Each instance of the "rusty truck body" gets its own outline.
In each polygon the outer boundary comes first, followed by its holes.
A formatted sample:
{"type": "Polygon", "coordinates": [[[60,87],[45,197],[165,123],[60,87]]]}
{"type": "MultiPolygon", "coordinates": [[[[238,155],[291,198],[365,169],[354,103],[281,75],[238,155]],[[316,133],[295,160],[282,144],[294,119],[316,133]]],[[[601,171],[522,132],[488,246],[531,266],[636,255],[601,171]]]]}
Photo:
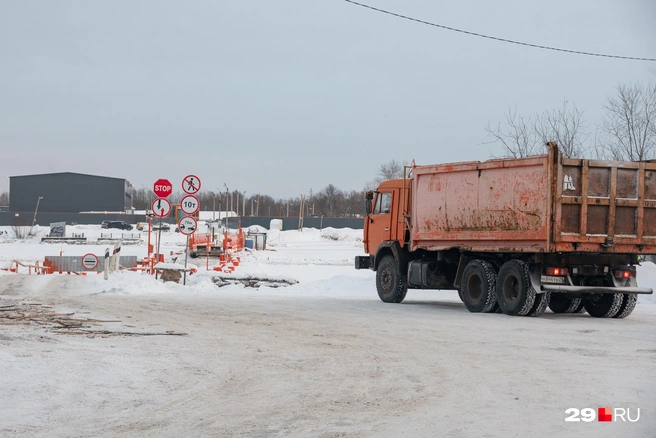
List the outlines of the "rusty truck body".
{"type": "Polygon", "coordinates": [[[548,154],[516,159],[493,159],[483,162],[467,162],[407,167],[407,177],[382,182],[375,191],[367,193],[367,215],[364,228],[364,250],[369,255],[355,257],[356,269],[370,268],[376,271],[376,285],[379,296],[385,302],[402,302],[409,288],[434,289],[455,289],[470,312],[501,312],[511,315],[538,316],[548,307],[555,313],[587,311],[591,316],[624,318],[633,311],[639,293],[652,293],[652,289],[637,287],[636,268],[642,255],[656,254],[656,162],[622,162],[564,158],[556,145],[550,142],[548,154]]]}

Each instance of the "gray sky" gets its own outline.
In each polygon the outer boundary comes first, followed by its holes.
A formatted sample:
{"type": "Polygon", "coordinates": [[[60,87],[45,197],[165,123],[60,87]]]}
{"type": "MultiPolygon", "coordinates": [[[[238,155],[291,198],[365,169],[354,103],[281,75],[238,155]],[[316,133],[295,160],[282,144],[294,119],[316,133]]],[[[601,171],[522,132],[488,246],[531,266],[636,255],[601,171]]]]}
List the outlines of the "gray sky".
{"type": "MultiPolygon", "coordinates": [[[[383,161],[415,159],[418,164],[485,159],[501,153],[500,146],[486,144],[485,125],[501,121],[510,106],[526,114],[562,106],[563,100],[575,103],[592,126],[603,114],[603,105],[618,83],[645,82],[656,77],[656,63],[606,59],[552,52],[507,44],[451,32],[388,16],[338,0],[142,1],[18,1],[0,0],[0,191],[9,190],[9,176],[68,171],[127,178],[138,187],[149,187],[162,176],[178,187],[184,174],[199,175],[206,191],[228,184],[230,189],[282,197],[292,197],[333,184],[343,190],[362,189],[383,161]]],[[[546,2],[519,0],[468,0],[441,2],[425,0],[360,0],[371,5],[424,20],[481,33],[543,45],[629,56],[656,57],[656,0],[553,0],[546,2]]]]}

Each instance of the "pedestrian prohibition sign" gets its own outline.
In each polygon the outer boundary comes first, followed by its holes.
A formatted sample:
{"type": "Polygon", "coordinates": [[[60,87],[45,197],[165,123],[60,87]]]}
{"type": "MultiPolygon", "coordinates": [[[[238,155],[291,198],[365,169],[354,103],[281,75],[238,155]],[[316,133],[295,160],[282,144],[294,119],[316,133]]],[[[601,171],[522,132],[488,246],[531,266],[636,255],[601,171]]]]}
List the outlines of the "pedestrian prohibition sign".
{"type": "Polygon", "coordinates": [[[152,202],[152,210],[154,215],[158,217],[164,217],[168,216],[171,210],[171,203],[167,199],[163,198],[159,198],[152,202]]]}
{"type": "Polygon", "coordinates": [[[189,194],[193,194],[197,193],[200,189],[201,185],[201,181],[197,176],[193,175],[189,175],[184,177],[182,183],[182,188],[185,193],[189,194]]]}
{"type": "Polygon", "coordinates": [[[96,268],[98,264],[98,258],[95,254],[90,253],[86,254],[82,257],[82,264],[84,268],[88,270],[92,270],[96,268]]]}

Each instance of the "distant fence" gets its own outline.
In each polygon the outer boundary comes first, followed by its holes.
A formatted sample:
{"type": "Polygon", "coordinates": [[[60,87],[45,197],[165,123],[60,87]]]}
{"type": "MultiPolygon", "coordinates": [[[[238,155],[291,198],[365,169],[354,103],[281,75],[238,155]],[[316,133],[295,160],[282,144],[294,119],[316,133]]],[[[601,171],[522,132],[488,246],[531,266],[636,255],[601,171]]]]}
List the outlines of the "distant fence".
{"type": "MultiPolygon", "coordinates": [[[[104,269],[104,256],[98,256],[98,263],[94,269],[87,269],[82,265],[82,256],[46,256],[45,259],[49,266],[53,267],[55,272],[102,272],[104,269]]],[[[120,266],[129,269],[137,266],[137,256],[121,256],[119,260],[120,266]]]]}
{"type": "MultiPolygon", "coordinates": [[[[261,226],[269,230],[271,219],[277,219],[282,220],[282,230],[294,230],[298,229],[299,218],[295,218],[279,217],[247,217],[242,218],[234,217],[228,218],[228,228],[237,228],[240,218],[243,229],[253,225],[261,226]]],[[[329,227],[336,228],[341,228],[364,229],[364,218],[325,218],[303,218],[303,228],[313,228],[320,229],[329,227]]]]}
{"type": "MultiPolygon", "coordinates": [[[[77,224],[90,225],[98,225],[105,221],[122,221],[132,224],[145,221],[145,216],[141,214],[95,213],[86,214],[82,213],[51,213],[47,212],[37,214],[37,225],[46,226],[54,222],[65,222],[69,225],[77,224]]],[[[242,218],[236,217],[228,217],[228,224],[230,228],[237,228],[240,219],[243,228],[253,225],[261,226],[268,229],[272,219],[282,219],[283,230],[294,230],[298,228],[299,217],[253,217],[247,216],[242,218]]],[[[365,227],[363,218],[303,218],[303,226],[307,228],[314,228],[321,229],[327,227],[361,229],[365,227]]],[[[0,212],[0,226],[25,225],[31,225],[35,212],[0,212]]],[[[176,223],[175,218],[167,218],[162,221],[172,224],[176,223]]]]}
{"type": "MultiPolygon", "coordinates": [[[[36,219],[36,223],[41,226],[49,226],[50,223],[59,222],[65,222],[69,225],[78,224],[92,225],[96,224],[98,225],[105,221],[124,221],[131,224],[135,224],[138,222],[144,222],[145,218],[143,214],[139,214],[99,213],[92,213],[88,214],[80,213],[54,213],[46,212],[42,213],[38,212],[36,219]]],[[[0,226],[25,225],[31,225],[34,217],[34,212],[8,212],[0,211],[0,226]]]]}

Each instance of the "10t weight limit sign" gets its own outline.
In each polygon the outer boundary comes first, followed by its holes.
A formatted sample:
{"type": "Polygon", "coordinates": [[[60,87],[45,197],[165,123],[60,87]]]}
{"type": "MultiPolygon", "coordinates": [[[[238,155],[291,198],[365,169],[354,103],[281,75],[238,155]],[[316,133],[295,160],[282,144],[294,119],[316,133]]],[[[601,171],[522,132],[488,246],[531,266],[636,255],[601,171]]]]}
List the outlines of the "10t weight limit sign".
{"type": "Polygon", "coordinates": [[[184,213],[188,215],[192,215],[196,213],[199,209],[200,205],[199,201],[197,197],[193,195],[188,195],[183,197],[180,203],[180,208],[184,213]]]}

